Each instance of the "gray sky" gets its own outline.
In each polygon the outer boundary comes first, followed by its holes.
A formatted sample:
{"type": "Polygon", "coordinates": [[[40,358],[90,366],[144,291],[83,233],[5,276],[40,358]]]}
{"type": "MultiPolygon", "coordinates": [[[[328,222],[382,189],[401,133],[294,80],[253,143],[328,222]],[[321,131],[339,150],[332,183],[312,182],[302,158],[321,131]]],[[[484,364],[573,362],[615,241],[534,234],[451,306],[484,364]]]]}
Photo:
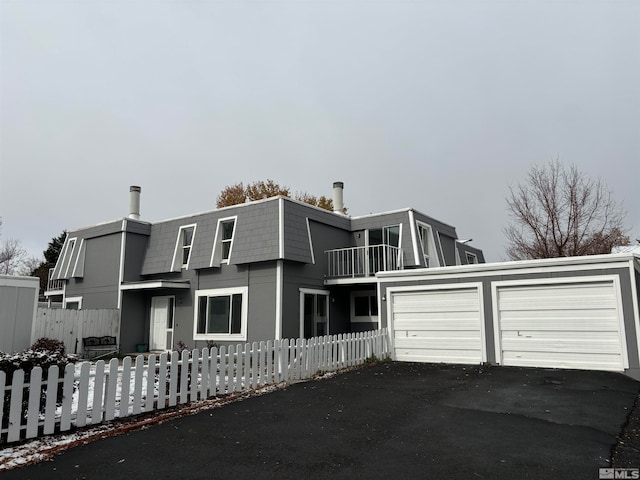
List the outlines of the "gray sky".
{"type": "Polygon", "coordinates": [[[533,163],[543,164],[557,157],[594,177],[602,177],[628,211],[626,222],[634,238],[640,237],[640,1],[505,1],[385,0],[277,1],[58,1],[0,0],[0,212],[3,238],[18,238],[33,255],[39,255],[52,237],[67,229],[119,218],[128,214],[128,185],[142,185],[141,219],[153,221],[214,209],[216,196],[228,184],[271,178],[294,189],[330,196],[333,180],[345,182],[344,200],[352,215],[412,207],[456,227],[460,238],[474,237],[473,245],[483,249],[488,261],[505,260],[503,227],[508,221],[505,205],[509,185],[522,181],[533,163]]]}

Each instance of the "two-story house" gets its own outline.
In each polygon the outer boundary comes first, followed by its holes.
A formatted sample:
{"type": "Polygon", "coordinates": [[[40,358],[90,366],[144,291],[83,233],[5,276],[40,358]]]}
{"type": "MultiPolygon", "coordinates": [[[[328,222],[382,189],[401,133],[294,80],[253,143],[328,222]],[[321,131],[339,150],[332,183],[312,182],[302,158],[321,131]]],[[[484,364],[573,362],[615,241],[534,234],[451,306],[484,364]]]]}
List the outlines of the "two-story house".
{"type": "Polygon", "coordinates": [[[153,223],[139,219],[140,187],[130,187],[131,213],[125,218],[69,231],[58,262],[51,274],[47,296],[62,296],[64,307],[85,309],[116,308],[121,310],[120,349],[125,352],[134,351],[136,344],[148,344],[150,351],[172,349],[179,340],[191,347],[202,347],[209,341],[221,344],[304,337],[377,329],[380,301],[376,293],[375,272],[484,262],[482,251],[458,240],[454,228],[410,208],[352,218],[342,213],[343,184],[334,183],[334,213],[285,197],[276,197],[153,223]]]}

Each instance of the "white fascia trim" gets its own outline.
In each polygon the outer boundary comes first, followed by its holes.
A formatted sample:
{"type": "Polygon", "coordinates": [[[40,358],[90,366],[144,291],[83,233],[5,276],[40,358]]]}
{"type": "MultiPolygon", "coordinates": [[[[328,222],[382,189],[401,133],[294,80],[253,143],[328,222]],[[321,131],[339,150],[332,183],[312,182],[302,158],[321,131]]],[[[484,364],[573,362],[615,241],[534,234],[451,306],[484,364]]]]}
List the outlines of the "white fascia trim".
{"type": "Polygon", "coordinates": [[[119,309],[121,309],[122,303],[122,287],[121,285],[124,280],[124,268],[126,241],[126,224],[127,220],[123,219],[122,223],[121,240],[120,252],[119,271],[118,284],[117,307],[119,309]]]}
{"type": "Polygon", "coordinates": [[[249,287],[232,287],[227,288],[196,290],[194,294],[194,303],[193,340],[228,341],[246,341],[247,337],[247,325],[249,301],[248,295],[249,287]],[[199,297],[206,296],[206,297],[232,295],[234,294],[242,294],[241,334],[223,334],[217,333],[213,334],[207,333],[201,334],[197,333],[198,317],[199,297]]]}
{"type": "Polygon", "coordinates": [[[312,264],[315,264],[315,259],[313,246],[311,233],[310,230],[310,226],[309,219],[310,218],[306,217],[306,223],[308,236],[310,252],[311,254],[312,264]]]}
{"type": "Polygon", "coordinates": [[[190,283],[180,282],[176,282],[161,280],[158,281],[146,282],[135,283],[131,284],[124,284],[120,286],[121,290],[135,290],[156,289],[161,288],[184,289],[190,289],[190,283]]]}
{"type": "Polygon", "coordinates": [[[488,263],[399,271],[377,272],[376,276],[379,281],[394,281],[400,278],[404,281],[413,280],[423,280],[427,277],[440,279],[457,278],[461,276],[490,276],[498,274],[519,273],[539,273],[596,270],[615,268],[628,268],[629,255],[610,254],[606,255],[575,257],[567,257],[548,259],[488,263]]]}
{"type": "Polygon", "coordinates": [[[626,332],[624,322],[624,314],[621,295],[619,277],[618,275],[598,275],[594,276],[565,277],[555,278],[546,278],[513,280],[495,281],[491,282],[492,296],[492,302],[496,363],[502,364],[501,346],[500,342],[501,334],[498,298],[498,290],[502,287],[539,286],[565,284],[612,283],[616,300],[616,307],[618,315],[618,321],[623,360],[623,367],[628,370],[629,366],[626,332]]]}
{"type": "Polygon", "coordinates": [[[422,263],[420,259],[418,247],[417,237],[417,233],[415,217],[413,210],[409,210],[408,214],[409,216],[409,220],[411,236],[412,243],[414,256],[414,265],[421,265],[422,263]]]}
{"type": "Polygon", "coordinates": [[[385,295],[387,306],[387,324],[389,329],[392,346],[392,353],[395,361],[393,325],[392,306],[393,305],[392,296],[395,293],[404,293],[426,291],[459,290],[466,290],[475,289],[478,295],[481,341],[481,357],[483,363],[488,361],[486,346],[486,325],[484,311],[484,303],[483,286],[482,282],[469,282],[463,283],[439,285],[419,285],[392,287],[387,287],[385,295]]]}
{"type": "Polygon", "coordinates": [[[279,341],[282,337],[282,304],[283,300],[282,296],[283,284],[283,260],[277,260],[276,265],[276,300],[275,323],[275,339],[279,341]]]}
{"type": "Polygon", "coordinates": [[[279,259],[284,259],[284,198],[279,198],[278,209],[278,223],[279,221],[278,231],[279,259]]]}
{"type": "Polygon", "coordinates": [[[367,284],[372,284],[372,285],[376,283],[376,277],[372,276],[366,277],[358,277],[354,278],[352,277],[329,279],[324,279],[324,285],[328,286],[335,285],[344,285],[367,284]]]}

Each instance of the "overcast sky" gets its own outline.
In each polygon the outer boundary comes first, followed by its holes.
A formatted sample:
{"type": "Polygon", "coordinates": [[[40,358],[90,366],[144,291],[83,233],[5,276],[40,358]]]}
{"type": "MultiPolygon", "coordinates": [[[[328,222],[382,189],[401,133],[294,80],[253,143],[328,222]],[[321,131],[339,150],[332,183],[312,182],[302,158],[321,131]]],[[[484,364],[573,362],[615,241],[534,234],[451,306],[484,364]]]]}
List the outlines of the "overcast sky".
{"type": "Polygon", "coordinates": [[[62,231],[127,216],[130,184],[142,186],[141,219],[153,221],[214,209],[216,197],[226,185],[269,178],[298,190],[330,196],[333,181],[345,182],[344,200],[351,216],[411,207],[456,227],[460,239],[472,237],[489,261],[505,260],[503,228],[508,221],[505,203],[508,187],[523,181],[530,167],[556,158],[606,182],[628,211],[626,222],[634,239],[640,237],[640,1],[497,1],[394,0],[270,1],[58,1],[0,0],[0,211],[3,239],[18,238],[32,255],[40,255],[50,239],[62,231]]]}

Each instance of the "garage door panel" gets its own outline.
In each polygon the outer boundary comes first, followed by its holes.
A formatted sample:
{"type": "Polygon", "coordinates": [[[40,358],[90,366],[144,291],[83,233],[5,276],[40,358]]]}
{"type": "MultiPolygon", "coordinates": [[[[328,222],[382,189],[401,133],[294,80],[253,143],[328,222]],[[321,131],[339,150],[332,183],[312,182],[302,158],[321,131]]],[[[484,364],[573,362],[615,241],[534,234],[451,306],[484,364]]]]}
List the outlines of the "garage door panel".
{"type": "Polygon", "coordinates": [[[482,340],[480,298],[477,286],[473,288],[395,292],[391,295],[393,323],[394,347],[395,359],[405,361],[468,363],[481,363],[483,356],[483,345],[482,340]]]}
{"type": "Polygon", "coordinates": [[[546,330],[557,331],[618,331],[618,320],[615,318],[602,318],[600,322],[596,319],[584,319],[579,317],[565,318],[558,317],[540,318],[539,316],[529,315],[518,319],[502,318],[501,323],[502,330],[508,331],[527,330],[548,331],[546,330]]]}
{"type": "Polygon", "coordinates": [[[414,319],[404,319],[396,320],[395,328],[401,330],[408,330],[412,329],[421,330],[428,330],[433,329],[437,330],[448,329],[457,330],[461,329],[478,331],[478,320],[473,318],[451,319],[442,318],[438,319],[430,319],[426,317],[414,319]]]}
{"type": "Polygon", "coordinates": [[[473,337],[446,337],[400,337],[396,339],[396,347],[401,348],[407,348],[416,349],[423,348],[429,350],[473,350],[480,351],[481,346],[477,339],[473,337]]]}
{"type": "Polygon", "coordinates": [[[541,285],[497,286],[497,301],[501,356],[503,365],[564,368],[624,370],[620,330],[620,314],[613,280],[586,281],[581,279],[575,279],[574,283],[541,285]]]}
{"type": "Polygon", "coordinates": [[[472,352],[460,350],[433,350],[426,353],[426,349],[400,349],[396,349],[396,357],[398,361],[422,362],[427,363],[449,363],[472,364],[479,363],[475,352],[472,352]]]}
{"type": "Polygon", "coordinates": [[[596,370],[621,371],[618,360],[615,356],[602,354],[590,354],[587,356],[583,354],[561,353],[552,356],[547,352],[527,352],[526,358],[521,357],[511,352],[505,352],[503,365],[527,367],[559,368],[576,369],[596,370]]]}
{"type": "Polygon", "coordinates": [[[437,311],[436,312],[432,311],[422,310],[410,312],[396,312],[395,318],[401,320],[432,321],[442,320],[453,321],[460,319],[477,319],[478,308],[474,311],[456,311],[452,310],[447,312],[437,311]]]}
{"type": "Polygon", "coordinates": [[[427,302],[413,302],[409,303],[403,302],[402,303],[394,302],[394,311],[397,313],[409,313],[417,311],[440,312],[461,312],[465,311],[470,312],[476,311],[478,307],[478,300],[476,297],[475,301],[461,301],[453,303],[453,302],[447,304],[443,303],[427,302]]]}
{"type": "Polygon", "coordinates": [[[524,353],[541,352],[553,353],[558,352],[562,354],[568,353],[581,354],[590,354],[595,351],[599,354],[619,355],[619,343],[616,339],[608,340],[602,340],[595,338],[586,340],[582,339],[547,339],[521,336],[517,337],[503,337],[503,350],[517,352],[522,356],[524,353]]]}
{"type": "MultiPolygon", "coordinates": [[[[595,332],[590,330],[580,331],[571,330],[571,336],[563,334],[563,338],[567,338],[579,341],[589,341],[594,339],[610,342],[619,342],[619,336],[617,331],[601,331],[595,332]]],[[[540,339],[549,342],[556,340],[559,334],[555,331],[544,331],[532,329],[530,330],[521,330],[507,331],[503,330],[502,338],[507,339],[517,337],[524,337],[531,336],[535,339],[540,339]]]]}
{"type": "Polygon", "coordinates": [[[501,310],[528,310],[532,308],[536,310],[551,309],[561,310],[579,308],[586,310],[597,308],[602,309],[615,308],[616,304],[613,294],[613,285],[600,285],[559,285],[540,287],[529,287],[511,288],[501,291],[501,310]]]}
{"type": "Polygon", "coordinates": [[[424,329],[422,330],[395,330],[396,334],[396,339],[400,340],[404,338],[420,337],[427,338],[432,338],[436,340],[443,338],[474,338],[480,346],[480,340],[477,335],[475,330],[439,330],[428,330],[424,329]]]}

